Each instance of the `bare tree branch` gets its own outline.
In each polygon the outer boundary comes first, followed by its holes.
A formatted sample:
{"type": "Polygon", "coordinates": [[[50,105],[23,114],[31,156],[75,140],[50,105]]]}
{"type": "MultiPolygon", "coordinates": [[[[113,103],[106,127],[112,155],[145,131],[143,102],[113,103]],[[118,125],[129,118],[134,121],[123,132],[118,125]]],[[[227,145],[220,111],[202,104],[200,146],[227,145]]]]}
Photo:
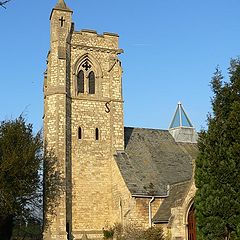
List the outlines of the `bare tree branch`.
{"type": "Polygon", "coordinates": [[[6,6],[6,2],[7,3],[11,0],[7,0],[3,1],[0,1],[0,7],[2,7],[6,9],[5,4],[6,6]]]}

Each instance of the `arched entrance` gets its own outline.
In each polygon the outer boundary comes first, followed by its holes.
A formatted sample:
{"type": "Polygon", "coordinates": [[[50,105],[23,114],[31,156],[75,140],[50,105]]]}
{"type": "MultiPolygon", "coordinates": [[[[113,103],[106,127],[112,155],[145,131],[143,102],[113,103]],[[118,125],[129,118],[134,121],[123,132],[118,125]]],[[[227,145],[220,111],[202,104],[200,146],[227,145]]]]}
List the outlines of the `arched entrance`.
{"type": "Polygon", "coordinates": [[[194,205],[193,203],[189,211],[188,216],[188,240],[196,240],[196,225],[195,210],[194,205]]]}

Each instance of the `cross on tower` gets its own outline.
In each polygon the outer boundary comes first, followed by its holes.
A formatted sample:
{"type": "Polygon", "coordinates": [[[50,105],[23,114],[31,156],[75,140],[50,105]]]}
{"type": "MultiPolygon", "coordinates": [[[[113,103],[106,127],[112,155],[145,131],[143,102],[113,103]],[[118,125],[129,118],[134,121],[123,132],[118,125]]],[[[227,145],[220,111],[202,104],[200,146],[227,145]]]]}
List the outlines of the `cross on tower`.
{"type": "Polygon", "coordinates": [[[63,16],[59,19],[61,27],[63,27],[63,25],[65,21],[65,18],[64,20],[63,16]]]}
{"type": "Polygon", "coordinates": [[[91,68],[91,65],[87,62],[89,61],[85,61],[83,65],[81,66],[87,71],[89,71],[87,70],[91,68]]]}

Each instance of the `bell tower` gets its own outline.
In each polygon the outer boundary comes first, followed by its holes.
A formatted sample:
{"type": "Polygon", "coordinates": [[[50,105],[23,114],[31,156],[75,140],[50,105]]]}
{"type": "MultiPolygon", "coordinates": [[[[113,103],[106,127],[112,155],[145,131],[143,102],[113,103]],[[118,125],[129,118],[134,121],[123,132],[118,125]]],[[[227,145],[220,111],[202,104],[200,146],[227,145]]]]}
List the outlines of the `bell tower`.
{"type": "Polygon", "coordinates": [[[72,11],[67,6],[63,0],[59,0],[57,4],[53,9],[50,16],[51,26],[51,34],[50,51],[48,55],[48,63],[44,83],[44,139],[48,146],[57,155],[60,170],[64,177],[65,188],[55,215],[50,217],[53,221],[44,236],[44,240],[53,239],[81,239],[86,235],[89,239],[102,238],[102,230],[105,226],[114,224],[118,217],[113,201],[113,181],[112,170],[114,158],[116,151],[124,151],[123,101],[122,92],[122,68],[118,55],[123,52],[118,46],[118,35],[107,32],[100,34],[93,30],[87,30],[75,31],[71,22],[72,11]]]}
{"type": "Polygon", "coordinates": [[[72,199],[71,203],[72,215],[72,235],[77,239],[82,239],[85,235],[90,239],[102,239],[102,229],[108,225],[112,225],[116,222],[116,218],[113,207],[113,185],[112,166],[114,159],[114,155],[118,149],[124,151],[124,142],[122,83],[122,70],[118,55],[122,52],[118,47],[118,37],[116,34],[108,33],[99,34],[92,30],[83,30],[79,32],[73,32],[71,43],[71,79],[70,84],[71,88],[71,159],[72,199]]]}

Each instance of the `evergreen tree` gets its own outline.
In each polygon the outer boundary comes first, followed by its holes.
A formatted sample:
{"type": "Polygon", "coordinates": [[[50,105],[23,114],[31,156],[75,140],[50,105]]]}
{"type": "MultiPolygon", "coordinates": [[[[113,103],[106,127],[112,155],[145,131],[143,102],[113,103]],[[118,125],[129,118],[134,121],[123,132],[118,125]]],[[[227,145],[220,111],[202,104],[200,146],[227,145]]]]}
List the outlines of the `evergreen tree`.
{"type": "Polygon", "coordinates": [[[199,155],[196,162],[195,178],[197,190],[195,201],[197,224],[198,239],[209,240],[217,240],[240,239],[240,59],[231,60],[229,71],[230,82],[223,82],[223,77],[220,70],[217,69],[212,79],[211,84],[213,92],[212,105],[212,113],[208,117],[208,131],[201,131],[199,139],[199,155]]]}

